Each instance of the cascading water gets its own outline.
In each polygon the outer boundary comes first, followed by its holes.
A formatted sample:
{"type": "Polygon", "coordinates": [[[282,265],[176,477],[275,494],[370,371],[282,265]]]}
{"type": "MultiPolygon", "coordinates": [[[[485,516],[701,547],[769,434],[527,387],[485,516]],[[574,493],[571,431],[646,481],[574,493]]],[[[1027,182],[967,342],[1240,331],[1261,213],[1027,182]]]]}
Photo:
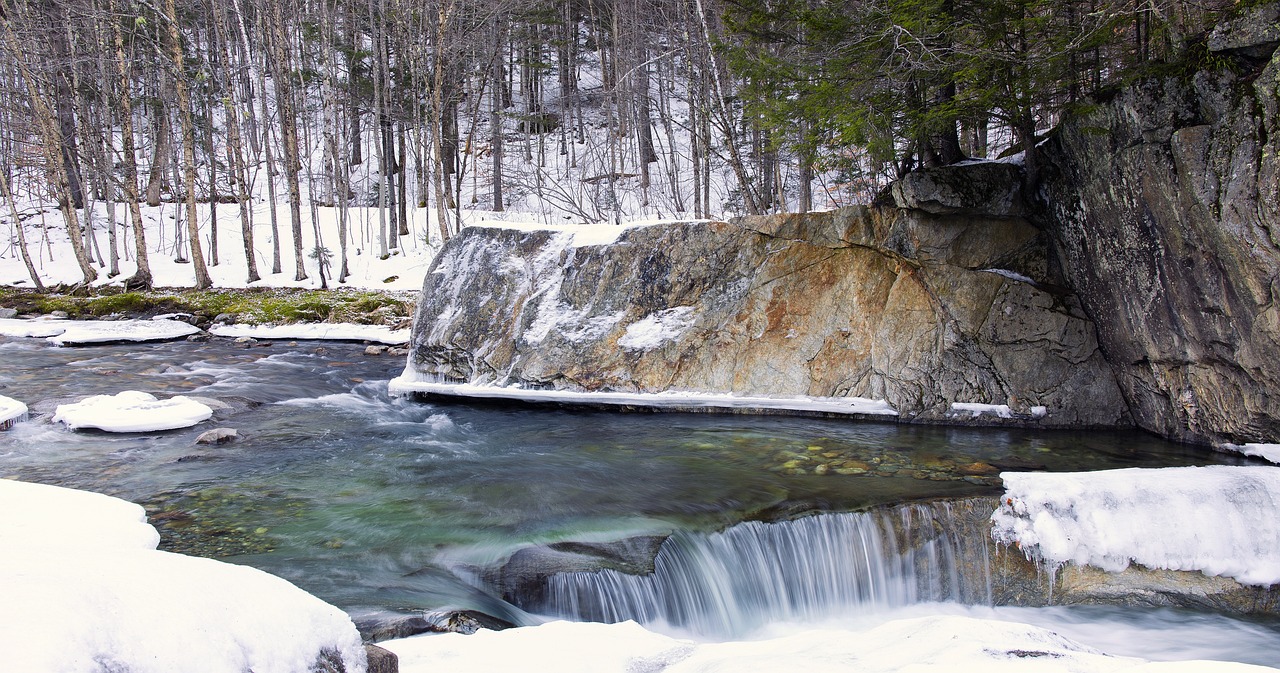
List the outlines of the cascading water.
{"type": "Polygon", "coordinates": [[[548,579],[545,605],[538,606],[539,611],[566,619],[611,622],[633,620],[647,624],[659,623],[707,636],[734,636],[772,620],[809,620],[849,609],[881,610],[926,601],[991,603],[990,560],[986,518],[991,500],[972,500],[911,505],[862,513],[823,514],[777,523],[747,522],[713,534],[676,533],[664,543],[655,560],[655,571],[648,575],[631,575],[611,570],[557,574],[548,579]]]}

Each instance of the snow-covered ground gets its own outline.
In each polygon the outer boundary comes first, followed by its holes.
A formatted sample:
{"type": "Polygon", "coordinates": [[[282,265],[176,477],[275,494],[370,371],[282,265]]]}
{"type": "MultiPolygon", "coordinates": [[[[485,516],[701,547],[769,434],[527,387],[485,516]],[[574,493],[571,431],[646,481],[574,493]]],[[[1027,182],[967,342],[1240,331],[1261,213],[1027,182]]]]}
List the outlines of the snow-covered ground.
{"type": "Polygon", "coordinates": [[[1216,661],[1149,662],[1141,658],[1110,655],[1041,627],[1013,621],[956,614],[898,618],[860,628],[821,628],[736,642],[702,643],[653,633],[632,622],[609,624],[555,622],[499,632],[483,631],[468,636],[453,634],[414,637],[379,644],[399,655],[401,673],[524,671],[530,673],[776,673],[783,670],[822,673],[914,673],[970,671],[1021,673],[1054,672],[1088,673],[1121,672],[1162,673],[1275,671],[1264,667],[1216,661]]]}
{"type": "Polygon", "coordinates": [[[322,654],[332,653],[353,673],[364,670],[365,658],[357,630],[346,614],[277,577],[252,568],[155,550],[160,538],[140,506],[98,494],[0,479],[0,586],[4,587],[0,610],[0,661],[4,670],[17,672],[124,671],[131,673],[229,673],[252,670],[258,673],[307,673],[322,654]]]}

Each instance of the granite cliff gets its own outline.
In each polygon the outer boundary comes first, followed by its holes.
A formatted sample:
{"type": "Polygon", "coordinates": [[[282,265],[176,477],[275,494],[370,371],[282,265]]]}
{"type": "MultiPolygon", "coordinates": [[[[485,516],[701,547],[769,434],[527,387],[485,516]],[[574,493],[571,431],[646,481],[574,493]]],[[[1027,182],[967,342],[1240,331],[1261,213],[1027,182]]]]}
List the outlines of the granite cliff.
{"type": "Polygon", "coordinates": [[[1271,3],[1217,28],[1206,41],[1214,67],[1179,77],[1153,79],[1125,89],[1089,113],[1066,121],[1044,146],[1045,167],[1038,193],[1043,210],[1035,219],[1049,233],[1059,268],[1097,326],[1099,342],[1116,374],[1137,425],[1168,437],[1201,443],[1280,442],[1280,218],[1280,5],[1271,3]]]}

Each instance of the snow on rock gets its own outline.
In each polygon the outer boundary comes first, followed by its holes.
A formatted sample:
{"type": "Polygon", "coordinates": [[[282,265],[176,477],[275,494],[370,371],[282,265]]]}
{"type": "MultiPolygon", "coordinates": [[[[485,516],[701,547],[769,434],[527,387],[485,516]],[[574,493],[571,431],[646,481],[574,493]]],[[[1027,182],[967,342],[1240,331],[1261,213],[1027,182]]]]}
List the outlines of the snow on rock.
{"type": "Polygon", "coordinates": [[[410,338],[410,329],[395,329],[386,326],[343,323],[325,323],[280,325],[217,325],[208,330],[213,335],[223,337],[247,337],[267,339],[320,340],[351,341],[365,341],[395,345],[407,343],[410,338]]]}
{"type": "Polygon", "coordinates": [[[980,670],[991,673],[1032,673],[1043,672],[1104,673],[1125,671],[1149,673],[1275,671],[1269,668],[1215,661],[1152,663],[1136,658],[1109,656],[1043,628],[1019,623],[960,616],[937,616],[892,620],[865,631],[825,629],[744,642],[697,643],[651,633],[632,622],[612,624],[553,622],[537,626],[497,631],[481,631],[469,636],[457,634],[420,636],[378,643],[399,656],[401,673],[524,671],[528,673],[630,673],[636,671],[671,673],[774,673],[781,671],[888,673],[907,671],[918,673],[980,670]]]}
{"type": "Polygon", "coordinates": [[[36,671],[162,673],[181,671],[188,673],[309,673],[321,655],[340,661],[350,673],[365,671],[365,656],[358,633],[346,614],[279,578],[252,568],[154,550],[160,538],[139,506],[103,495],[50,486],[0,480],[0,586],[4,586],[4,600],[0,604],[0,646],[6,671],[36,671]]]}
{"type": "Polygon", "coordinates": [[[693,325],[695,309],[691,306],[679,306],[653,313],[628,326],[625,333],[618,341],[618,345],[631,350],[649,350],[658,347],[667,342],[679,339],[687,329],[693,325]]]}
{"type": "Polygon", "coordinates": [[[43,318],[30,320],[25,319],[7,318],[0,320],[0,336],[24,338],[45,338],[62,334],[73,321],[43,318]]]}
{"type": "Polygon", "coordinates": [[[202,331],[189,323],[173,320],[161,319],[156,320],[86,321],[65,321],[61,323],[65,328],[60,334],[49,336],[47,340],[52,344],[62,346],[117,342],[136,342],[176,340],[202,331]]]}
{"type": "MultiPolygon", "coordinates": [[[[569,247],[581,247],[613,244],[627,229],[671,223],[664,220],[635,221],[617,225],[604,223],[556,225],[488,220],[483,220],[469,226],[479,227],[511,229],[521,231],[546,231],[567,233],[571,235],[571,240],[568,244],[569,247]]],[[[688,220],[678,220],[683,223],[688,220]]]]}
{"type": "Polygon", "coordinates": [[[1258,457],[1266,460],[1270,462],[1280,464],[1280,444],[1270,443],[1258,443],[1232,444],[1228,443],[1220,446],[1220,448],[1226,451],[1239,453],[1247,456],[1258,457]]]}
{"type": "Polygon", "coordinates": [[[776,410],[853,415],[857,414],[896,416],[897,412],[885,401],[854,397],[770,397],[676,391],[653,393],[589,392],[566,390],[532,389],[470,384],[444,383],[430,380],[407,367],[404,374],[389,381],[389,392],[394,395],[420,393],[453,397],[514,400],[526,402],[673,409],[776,410]]]}
{"type": "Polygon", "coordinates": [[[0,430],[5,430],[12,426],[13,422],[22,419],[28,412],[28,407],[22,402],[9,397],[0,395],[0,430]]]}
{"type": "Polygon", "coordinates": [[[173,320],[145,320],[91,321],[48,319],[0,319],[0,336],[27,338],[47,338],[49,342],[59,346],[68,345],[115,342],[139,342],[177,339],[200,332],[199,328],[184,322],[173,320]]]}
{"type": "Polygon", "coordinates": [[[33,546],[86,547],[97,549],[155,549],[160,541],[159,533],[146,521],[146,513],[140,505],[97,493],[4,479],[0,479],[0,548],[16,551],[33,546]]]}
{"type": "Polygon", "coordinates": [[[1017,544],[1026,555],[1054,569],[1068,562],[1119,572],[1135,562],[1150,568],[1189,571],[1231,577],[1245,584],[1266,585],[1280,583],[1280,468],[1265,466],[1209,466],[1149,469],[1136,468],[1082,473],[1002,473],[1006,491],[1000,507],[992,516],[994,539],[1004,544],[1017,544]]]}
{"type": "MultiPolygon", "coordinates": [[[[1015,417],[1015,412],[1007,405],[1001,405],[977,403],[951,403],[951,409],[956,412],[968,413],[974,419],[986,413],[1001,418],[1010,419],[1015,417]]],[[[1033,406],[1028,411],[1028,416],[1037,419],[1047,416],[1047,408],[1043,406],[1033,406]]]]}
{"type": "Polygon", "coordinates": [[[52,421],[65,423],[70,429],[92,428],[112,432],[151,432],[189,427],[210,418],[213,412],[209,406],[185,396],[177,396],[159,401],[153,394],[137,391],[124,391],[114,395],[95,395],[73,404],[58,405],[52,421]]]}

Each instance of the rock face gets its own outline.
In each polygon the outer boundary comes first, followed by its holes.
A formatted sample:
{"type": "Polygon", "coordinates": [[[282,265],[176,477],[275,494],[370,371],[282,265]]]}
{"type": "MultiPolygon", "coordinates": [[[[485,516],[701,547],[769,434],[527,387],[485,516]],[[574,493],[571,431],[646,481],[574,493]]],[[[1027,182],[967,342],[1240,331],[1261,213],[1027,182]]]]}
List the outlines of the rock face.
{"type": "Polygon", "coordinates": [[[1280,439],[1280,285],[1280,71],[1278,5],[1272,4],[1214,31],[1208,43],[1221,59],[1234,59],[1234,68],[1144,83],[1127,89],[1086,116],[1065,123],[1046,145],[1040,194],[1050,206],[1040,218],[1051,235],[1063,273],[1097,326],[1099,343],[1113,366],[1137,425],[1171,438],[1201,443],[1273,442],[1280,439]]]}
{"type": "Polygon", "coordinates": [[[1128,422],[1127,408],[1077,299],[1059,288],[1048,261],[1048,240],[1021,217],[1021,197],[1015,194],[993,210],[989,200],[943,193],[956,176],[940,174],[900,192],[944,215],[915,208],[852,208],[826,213],[742,218],[733,222],[677,223],[627,229],[610,245],[574,245],[574,232],[468,228],[447,243],[427,275],[416,318],[410,367],[420,374],[446,381],[592,391],[651,392],[673,390],[783,396],[856,396],[888,400],[904,419],[931,422],[1029,423],[1044,426],[1114,426],[1128,422]],[[1004,417],[953,410],[952,403],[1008,404],[1004,417]]]}

